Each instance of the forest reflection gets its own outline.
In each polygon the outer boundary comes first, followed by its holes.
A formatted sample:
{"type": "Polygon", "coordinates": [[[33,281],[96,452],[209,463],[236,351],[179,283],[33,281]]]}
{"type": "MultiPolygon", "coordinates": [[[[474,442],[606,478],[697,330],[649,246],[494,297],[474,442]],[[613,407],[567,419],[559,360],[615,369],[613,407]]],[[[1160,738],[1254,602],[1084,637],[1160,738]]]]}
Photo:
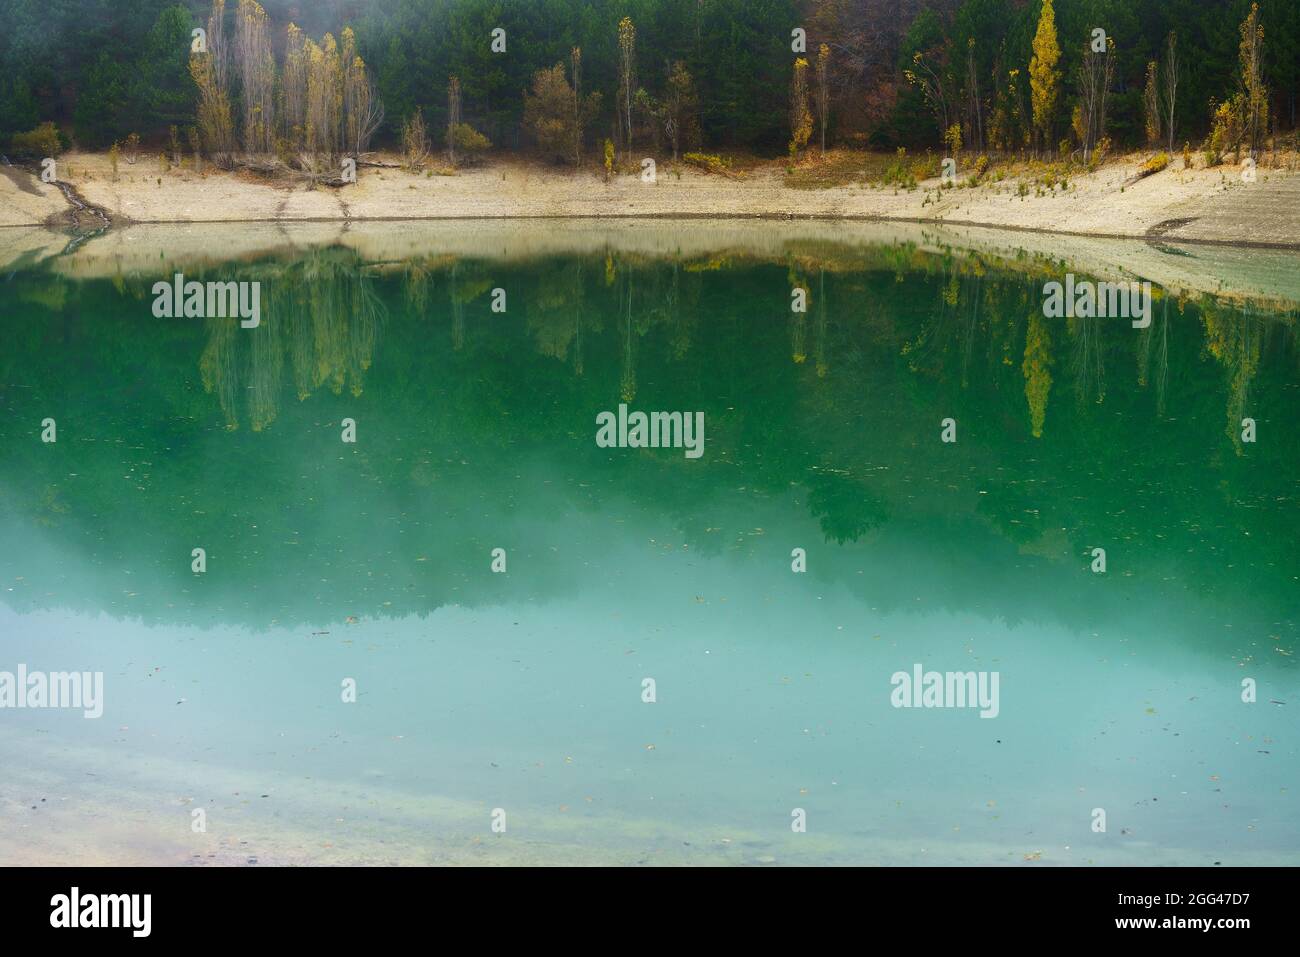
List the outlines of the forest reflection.
{"type": "Polygon", "coordinates": [[[206,343],[199,360],[203,387],[214,398],[228,427],[260,431],[272,425],[286,393],[304,401],[320,389],[360,396],[384,326],[409,323],[457,354],[475,337],[491,336],[514,352],[527,348],[583,377],[593,340],[610,339],[601,359],[618,363],[618,398],[629,403],[638,397],[638,354],[650,347],[670,361],[673,375],[687,375],[701,323],[726,329],[758,320],[787,326],[792,375],[809,363],[815,379],[857,375],[864,350],[895,355],[920,381],[1009,388],[1011,372],[1019,373],[1026,432],[1041,439],[1051,403],[1066,395],[1080,408],[1105,405],[1112,386],[1148,394],[1153,415],[1167,416],[1172,339],[1215,362],[1195,374],[1219,376],[1224,401],[1225,437],[1241,453],[1241,427],[1265,349],[1295,355],[1296,314],[1205,297],[1187,298],[1157,292],[1152,323],[1144,329],[1103,317],[1047,319],[1041,313],[1041,275],[1000,271],[977,256],[951,258],[887,249],[873,262],[792,258],[781,264],[744,259],[668,260],[609,255],[504,266],[435,255],[397,263],[369,264],[343,248],[312,250],[299,259],[236,270],[240,279],[261,281],[271,290],[269,314],[258,330],[244,330],[224,319],[206,320],[206,343]],[[802,309],[790,305],[798,291],[802,309]]]}
{"type": "MultiPolygon", "coordinates": [[[[1156,292],[1149,328],[1114,319],[1046,319],[1042,313],[1043,266],[892,246],[854,248],[813,244],[779,259],[737,253],[675,258],[609,253],[506,261],[442,255],[374,262],[342,246],[207,267],[207,278],[262,282],[263,321],[250,330],[233,320],[154,320],[149,302],[152,274],[73,282],[47,270],[15,271],[0,306],[12,339],[0,359],[0,395],[12,413],[0,421],[0,530],[49,545],[51,582],[79,562],[93,570],[78,601],[100,611],[150,605],[151,616],[180,616],[186,607],[254,622],[355,614],[358,607],[419,614],[444,604],[494,600],[490,576],[467,573],[463,557],[480,553],[486,526],[550,548],[534,524],[559,516],[598,514],[608,521],[672,522],[695,556],[747,555],[762,547],[765,525],[794,519],[762,512],[787,499],[843,556],[821,555],[818,573],[842,580],[878,607],[898,599],[892,586],[860,577],[863,548],[948,556],[954,567],[932,571],[954,591],[931,597],[945,607],[1013,618],[1036,613],[1082,620],[1105,612],[1075,567],[1097,542],[1122,543],[1133,580],[1106,593],[1117,615],[1143,590],[1183,588],[1249,602],[1269,623],[1295,619],[1297,409],[1300,367],[1295,310],[1156,292]],[[596,447],[595,416],[624,402],[639,408],[703,411],[709,434],[704,459],[596,447]],[[184,557],[196,541],[240,560],[225,567],[231,594],[218,595],[215,575],[194,591],[184,557]],[[1056,595],[1026,598],[1025,573],[1040,581],[1048,568],[1064,576],[1056,595]],[[60,423],[57,453],[27,434],[48,415],[60,423]],[[166,583],[124,604],[121,594],[138,595],[142,568],[166,583]],[[355,447],[338,441],[343,418],[359,422],[355,447]],[[960,423],[957,444],[939,442],[944,417],[960,423]],[[1242,442],[1242,418],[1258,421],[1260,441],[1242,442]],[[138,490],[116,495],[125,475],[138,490]]],[[[562,594],[573,571],[547,566],[520,594],[562,594]]],[[[72,600],[53,585],[39,603],[72,600]]],[[[42,576],[16,563],[10,570],[32,583],[42,576]]]]}

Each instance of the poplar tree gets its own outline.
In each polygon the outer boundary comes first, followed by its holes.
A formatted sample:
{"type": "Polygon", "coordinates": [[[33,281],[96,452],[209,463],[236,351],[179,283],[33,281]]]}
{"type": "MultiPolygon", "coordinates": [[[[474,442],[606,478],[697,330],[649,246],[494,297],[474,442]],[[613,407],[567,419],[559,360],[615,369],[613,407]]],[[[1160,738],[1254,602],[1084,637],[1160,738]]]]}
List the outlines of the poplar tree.
{"type": "Polygon", "coordinates": [[[1171,154],[1174,147],[1175,125],[1175,115],[1178,81],[1178,64],[1176,46],[1176,34],[1171,31],[1168,35],[1166,43],[1166,60],[1164,70],[1164,101],[1165,115],[1168,128],[1168,148],[1171,154]]]}
{"type": "Polygon", "coordinates": [[[816,70],[818,89],[818,106],[821,141],[821,153],[824,157],[826,150],[826,131],[829,114],[829,66],[830,52],[829,47],[826,43],[822,43],[819,48],[816,64],[816,70]]]}
{"type": "Polygon", "coordinates": [[[209,153],[218,164],[228,164],[235,145],[235,136],[229,89],[229,53],[224,34],[225,0],[214,0],[211,14],[207,26],[207,51],[191,53],[190,72],[199,92],[197,119],[202,138],[209,153]]]}
{"type": "Polygon", "coordinates": [[[1040,147],[1045,143],[1050,144],[1050,135],[1060,89],[1060,73],[1056,68],[1060,55],[1052,0],[1044,0],[1032,46],[1033,54],[1029,66],[1033,122],[1040,147]]]}
{"type": "Polygon", "coordinates": [[[791,137],[789,148],[791,161],[797,159],[799,149],[806,145],[811,135],[813,119],[808,104],[808,61],[801,57],[795,60],[792,78],[790,104],[790,115],[791,137]]]}
{"type": "Polygon", "coordinates": [[[1159,103],[1159,88],[1157,63],[1151,60],[1147,65],[1146,79],[1143,97],[1143,104],[1146,136],[1149,145],[1154,146],[1159,140],[1161,136],[1161,119],[1159,103]]]}
{"type": "Polygon", "coordinates": [[[619,90],[617,106],[620,114],[621,131],[625,139],[625,161],[631,162],[633,131],[632,111],[636,88],[635,63],[635,50],[636,32],[632,19],[625,17],[619,22],[618,35],[620,55],[619,62],[619,90]]]}
{"type": "Polygon", "coordinates": [[[455,166],[457,161],[456,150],[456,141],[457,127],[461,121],[461,85],[458,77],[452,75],[449,79],[448,92],[448,121],[447,144],[448,160],[451,166],[455,166]]]}
{"type": "Polygon", "coordinates": [[[256,0],[239,0],[236,22],[235,63],[242,87],[244,150],[251,154],[268,154],[273,152],[275,139],[274,110],[275,62],[270,40],[267,13],[256,0]]]}
{"type": "Polygon", "coordinates": [[[1254,158],[1262,142],[1268,126],[1268,92],[1262,77],[1262,67],[1264,32],[1259,16],[1258,3],[1252,3],[1250,12],[1240,27],[1241,40],[1239,52],[1240,56],[1241,85],[1244,93],[1242,124],[1244,128],[1244,136],[1249,145],[1249,154],[1254,158]]]}

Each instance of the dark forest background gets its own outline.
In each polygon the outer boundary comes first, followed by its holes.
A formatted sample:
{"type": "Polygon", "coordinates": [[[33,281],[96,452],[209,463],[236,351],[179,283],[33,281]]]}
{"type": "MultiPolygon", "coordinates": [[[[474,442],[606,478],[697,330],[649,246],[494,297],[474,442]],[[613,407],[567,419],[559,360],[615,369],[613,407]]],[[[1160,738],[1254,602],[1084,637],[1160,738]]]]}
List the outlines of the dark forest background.
{"type": "MultiPolygon", "coordinates": [[[[448,75],[456,74],[463,86],[463,118],[501,148],[529,148],[523,128],[524,95],[537,71],[565,61],[575,45],[583,52],[583,91],[603,93],[598,115],[586,126],[589,142],[612,135],[618,86],[618,22],[628,16],[636,24],[636,84],[656,95],[665,88],[674,62],[685,63],[700,99],[694,139],[709,146],[776,154],[790,137],[791,29],[806,28],[810,61],[823,42],[830,48],[830,143],[881,148],[939,146],[942,125],[904,73],[919,51],[933,65],[955,103],[963,97],[972,71],[988,110],[1005,94],[1011,70],[1020,70],[1020,96],[1028,109],[1028,68],[1042,0],[263,0],[279,58],[290,21],[315,38],[350,25],[387,112],[377,143],[394,144],[405,120],[420,108],[434,132],[446,126],[448,75]],[[496,26],[507,31],[507,53],[494,55],[488,47],[496,26]]],[[[136,132],[147,142],[166,140],[168,128],[195,123],[196,89],[188,67],[190,30],[207,22],[210,0],[0,0],[0,147],[15,134],[53,120],[67,140],[83,148],[102,148],[136,132]]],[[[1063,105],[1056,122],[1067,135],[1083,52],[1093,26],[1104,27],[1117,56],[1107,132],[1118,145],[1143,143],[1142,95],[1148,63],[1160,60],[1169,32],[1177,31],[1181,83],[1174,121],[1176,140],[1198,142],[1210,129],[1212,108],[1241,89],[1238,49],[1251,0],[1055,0],[1063,105]]],[[[1300,4],[1295,0],[1258,0],[1272,130],[1295,129],[1300,4]]]]}

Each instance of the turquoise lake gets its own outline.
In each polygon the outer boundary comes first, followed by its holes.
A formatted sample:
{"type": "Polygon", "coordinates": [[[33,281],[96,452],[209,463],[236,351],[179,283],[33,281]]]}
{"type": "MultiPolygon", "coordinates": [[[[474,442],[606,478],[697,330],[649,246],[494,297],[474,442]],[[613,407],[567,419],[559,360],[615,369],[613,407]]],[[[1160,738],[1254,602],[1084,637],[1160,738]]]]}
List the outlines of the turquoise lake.
{"type": "Polygon", "coordinates": [[[198,255],[164,231],[143,234],[114,261],[89,257],[100,238],[64,255],[9,264],[0,274],[0,671],[103,672],[103,717],[87,720],[78,709],[0,708],[0,863],[328,864],[403,863],[1211,865],[1300,863],[1300,470],[1300,350],[1294,301],[1168,292],[1156,284],[1149,327],[1114,318],[1045,319],[1042,286],[1076,268],[1062,257],[1010,257],[903,242],[790,242],[706,250],[599,242],[550,249],[534,223],[537,251],[494,252],[491,241],[374,253],[343,241],[272,243],[230,254],[215,227],[198,255]],[[189,280],[261,283],[260,325],[229,318],[155,318],[153,285],[182,271],[189,280]],[[597,416],[628,411],[703,413],[703,451],[599,446],[597,416]],[[998,674],[996,717],[969,706],[895,708],[893,675],[914,671],[998,674]]]}

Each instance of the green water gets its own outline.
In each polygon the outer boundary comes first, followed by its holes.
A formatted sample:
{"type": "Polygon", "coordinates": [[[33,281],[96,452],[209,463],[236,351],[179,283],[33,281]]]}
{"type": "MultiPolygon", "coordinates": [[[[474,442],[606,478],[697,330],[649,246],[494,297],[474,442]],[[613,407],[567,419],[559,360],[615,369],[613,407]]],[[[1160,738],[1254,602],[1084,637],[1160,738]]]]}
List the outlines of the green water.
{"type": "Polygon", "coordinates": [[[0,668],[104,671],[105,713],[0,709],[0,861],[343,862],[896,863],[1300,863],[1296,609],[1300,603],[1300,361],[1294,308],[1157,294],[1147,330],[1118,319],[1044,320],[1041,286],[1065,270],[898,245],[785,254],[649,255],[612,249],[575,255],[370,257],[339,245],[188,266],[185,278],[261,281],[263,321],[253,330],[228,319],[154,319],[151,289],[172,264],[74,280],[56,261],[0,274],[0,668]],[[704,451],[597,447],[596,416],[622,403],[634,410],[704,412],[704,451]],[[999,673],[999,714],[891,706],[892,674],[924,669],[999,673]],[[790,311],[794,286],[808,290],[807,313],[790,311]],[[192,809],[206,809],[208,832],[192,831],[192,809]],[[191,571],[193,548],[206,549],[206,572],[191,571]],[[1257,682],[1257,702],[1242,702],[1242,679],[1257,682]],[[792,572],[792,549],[805,549],[807,572],[792,572]],[[43,419],[57,422],[57,442],[42,442],[43,419]],[[356,680],[357,702],[340,700],[345,678],[356,680]],[[343,419],[356,421],[356,443],[341,441],[343,419]]]}

